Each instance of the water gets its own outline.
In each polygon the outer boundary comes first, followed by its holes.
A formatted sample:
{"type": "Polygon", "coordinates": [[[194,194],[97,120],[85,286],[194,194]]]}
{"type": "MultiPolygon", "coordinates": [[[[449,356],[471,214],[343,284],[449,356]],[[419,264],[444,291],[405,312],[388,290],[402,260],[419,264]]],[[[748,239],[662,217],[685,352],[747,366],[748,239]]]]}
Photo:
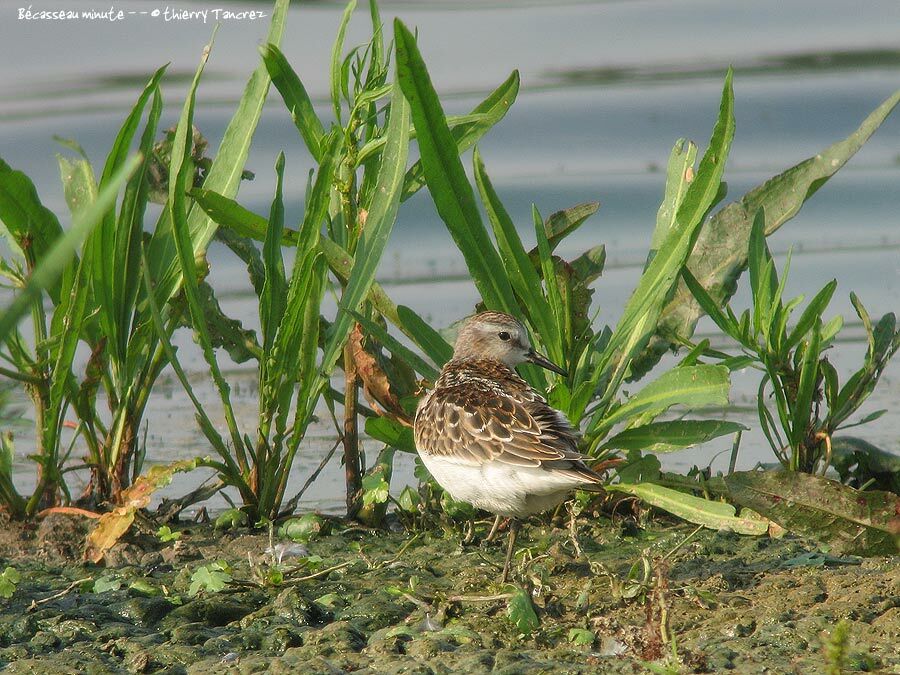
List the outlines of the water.
{"type": "MultiPolygon", "coordinates": [[[[601,242],[607,245],[608,269],[595,288],[603,322],[614,324],[639,275],[663,189],[665,163],[674,140],[685,136],[705,145],[716,115],[725,68],[734,64],[737,133],[726,173],[732,199],[774,174],[841,139],[900,84],[900,58],[895,34],[900,8],[895,2],[867,2],[865,12],[840,0],[736,3],[625,0],[621,2],[477,2],[385,3],[381,9],[386,23],[396,14],[419,31],[421,49],[449,113],[465,113],[518,67],[523,88],[508,117],[479,144],[488,172],[527,243],[532,241],[530,211],[533,201],[544,215],[579,202],[600,200],[602,209],[558,249],[566,257],[601,242]]],[[[0,156],[32,177],[45,204],[59,214],[66,214],[54,153],[62,151],[53,134],[80,141],[98,168],[107,152],[114,132],[152,71],[168,61],[163,125],[173,125],[197,60],[212,31],[212,21],[153,21],[135,14],[118,23],[18,21],[15,8],[5,5],[0,13],[0,156]]],[[[781,264],[789,247],[795,251],[787,294],[813,293],[833,277],[840,282],[830,312],[856,320],[847,295],[855,290],[874,317],[897,309],[900,281],[900,115],[894,114],[865,148],[769,241],[781,264]]],[[[405,203],[378,275],[392,297],[443,327],[471,311],[477,296],[426,191],[405,203]]],[[[221,26],[199,95],[196,123],[215,144],[230,117],[268,27],[266,21],[230,21],[221,26]]],[[[248,163],[258,178],[241,186],[240,202],[264,214],[272,195],[274,158],[279,150],[287,152],[287,223],[297,222],[310,160],[277,94],[270,96],[248,163]]],[[[312,2],[291,9],[283,49],[313,97],[322,120],[329,120],[328,61],[342,6],[312,2]]],[[[176,383],[165,375],[148,412],[148,455],[156,463],[210,452],[176,383]]],[[[239,263],[224,249],[211,250],[212,278],[227,312],[253,327],[257,311],[239,263]]],[[[861,413],[888,408],[881,420],[856,432],[882,447],[898,453],[900,366],[893,364],[861,413]]],[[[291,489],[297,489],[332,445],[334,434],[325,416],[313,428],[295,468],[291,489]]],[[[342,469],[334,459],[308,494],[303,507],[337,511],[342,505],[342,469]]],[[[754,428],[755,373],[734,376],[732,417],[754,428]]],[[[255,411],[254,373],[243,366],[232,371],[240,417],[250,431],[255,411]]],[[[176,337],[203,400],[213,412],[219,409],[188,333],[176,337]]],[[[831,357],[844,379],[860,364],[864,350],[856,325],[831,357]]],[[[663,458],[674,469],[705,464],[730,445],[726,439],[663,458]]],[[[773,460],[760,432],[746,434],[738,466],[773,460]]],[[[24,488],[32,482],[32,466],[25,457],[32,439],[27,428],[17,430],[17,477],[24,488]]],[[[350,25],[346,44],[361,43],[368,27],[365,10],[350,25]]],[[[411,457],[399,457],[394,488],[411,479],[411,457]]],[[[165,8],[153,2],[122,2],[117,7],[136,12],[165,8]]],[[[176,481],[167,493],[181,494],[198,479],[195,474],[176,481]]],[[[176,7],[195,11],[217,7],[208,3],[182,2],[176,7]]],[[[234,3],[228,9],[268,9],[268,4],[234,3]]],[[[747,293],[743,283],[735,304],[746,307],[747,293]]],[[[81,1],[65,3],[65,9],[93,7],[81,1]]],[[[717,457],[712,467],[723,469],[728,457],[717,457]]]]}

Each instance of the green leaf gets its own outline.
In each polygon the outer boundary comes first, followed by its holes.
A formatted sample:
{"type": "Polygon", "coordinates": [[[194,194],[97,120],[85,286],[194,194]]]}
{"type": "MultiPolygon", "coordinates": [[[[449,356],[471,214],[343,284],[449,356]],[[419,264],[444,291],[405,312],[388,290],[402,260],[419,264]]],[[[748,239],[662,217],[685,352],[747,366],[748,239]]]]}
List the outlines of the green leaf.
{"type": "Polygon", "coordinates": [[[382,470],[366,474],[362,479],[363,499],[363,504],[366,506],[386,503],[388,499],[390,484],[386,481],[382,470]]]}
{"type": "Polygon", "coordinates": [[[638,450],[629,450],[625,462],[615,467],[616,475],[623,484],[632,484],[659,481],[661,473],[661,464],[657,456],[653,454],[644,455],[638,450]]]}
{"type": "Polygon", "coordinates": [[[368,417],[365,422],[365,432],[369,436],[401,451],[411,453],[417,453],[412,429],[394,420],[384,417],[368,417]]]}
{"type": "MultiPolygon", "coordinates": [[[[505,117],[508,110],[516,99],[519,89],[519,71],[514,72],[487,97],[473,109],[471,114],[455,122],[452,117],[447,119],[457,150],[458,155],[472,147],[484,134],[505,117]]],[[[421,160],[417,160],[407,172],[401,201],[405,201],[426,184],[421,160]]]]}
{"type": "MultiPolygon", "coordinates": [[[[812,407],[819,371],[818,366],[820,355],[821,333],[821,322],[817,321],[813,328],[810,338],[804,349],[800,372],[800,377],[792,414],[791,442],[794,448],[798,447],[807,434],[810,420],[814,413],[812,407]]],[[[795,452],[793,456],[799,459],[799,453],[795,452]]]]}
{"type": "Polygon", "coordinates": [[[170,527],[164,524],[163,526],[159,527],[156,534],[161,543],[165,543],[179,540],[183,534],[178,531],[172,531],[170,527]]]}
{"type": "MultiPolygon", "coordinates": [[[[139,156],[135,156],[118,170],[107,182],[106,186],[98,193],[97,199],[74,219],[71,228],[55,241],[52,246],[41,257],[41,261],[31,274],[25,287],[16,295],[0,317],[0,340],[4,339],[8,332],[16,326],[18,321],[32,303],[39,300],[42,290],[53,287],[70,263],[75,251],[85,237],[101,220],[104,214],[114,206],[118,191],[132,173],[137,169],[141,160],[139,156]]],[[[2,173],[4,165],[0,159],[0,194],[3,190],[2,183],[4,179],[2,173]]]]}
{"type": "Polygon", "coordinates": [[[199,567],[191,576],[191,582],[188,593],[192,597],[196,596],[202,591],[209,593],[217,593],[223,590],[232,579],[227,563],[221,562],[215,562],[211,564],[199,567]]]}
{"type": "Polygon", "coordinates": [[[13,567],[7,566],[3,573],[0,576],[0,597],[7,599],[11,598],[14,594],[21,579],[20,573],[13,567]]]}
{"type": "MultiPolygon", "coordinates": [[[[7,239],[11,249],[26,259],[27,269],[31,269],[45,260],[64,234],[56,215],[42,204],[32,180],[23,172],[14,170],[0,158],[0,231],[7,239]]],[[[70,286],[74,273],[74,267],[69,259],[63,258],[57,261],[61,268],[55,276],[49,279],[46,289],[54,304],[59,302],[61,288],[70,286]],[[61,284],[59,278],[65,274],[67,283],[61,284]]]]}
{"type": "Polygon", "coordinates": [[[601,449],[622,449],[627,450],[636,449],[654,453],[669,452],[689,447],[699,443],[704,443],[721,436],[729,435],[748,428],[738,423],[716,420],[673,420],[675,421],[657,422],[627,429],[614,436],[604,443],[601,449]]]}
{"type": "Polygon", "coordinates": [[[124,364],[135,295],[139,282],[140,246],[143,229],[143,215],[147,200],[146,170],[150,162],[157,124],[162,110],[158,84],[168,66],[162,66],[150,79],[118,132],[107,158],[99,183],[101,190],[119,166],[125,162],[148,101],[153,100],[140,146],[143,161],[127,185],[118,220],[113,209],[106,213],[99,227],[92,232],[85,245],[85,255],[88,259],[87,271],[91,279],[91,288],[94,298],[99,304],[98,320],[113,359],[119,364],[124,364]]]}
{"type": "Polygon", "coordinates": [[[325,533],[326,523],[322,517],[315,513],[307,513],[302,516],[291,518],[285,521],[279,529],[279,536],[297,542],[306,543],[316,538],[325,533]]]}
{"type": "Polygon", "coordinates": [[[295,125],[314,160],[319,161],[321,157],[320,143],[325,133],[325,129],[316,114],[306,89],[280,49],[275,45],[266,43],[260,50],[267,72],[281,95],[295,125]]]}
{"type": "MultiPolygon", "coordinates": [[[[556,333],[549,304],[543,294],[541,278],[523,245],[511,218],[497,195],[487,174],[479,152],[476,147],[473,158],[475,180],[490,223],[492,227],[504,268],[515,291],[525,307],[532,324],[543,338],[551,340],[556,333]]],[[[559,358],[560,354],[552,354],[551,358],[559,358]]]]}
{"type": "MultiPolygon", "coordinates": [[[[900,91],[897,91],[870,114],[850,136],[756,187],[712,216],[700,233],[688,263],[691,272],[719,306],[732,297],[737,287],[737,281],[747,264],[747,242],[754,215],[763,207],[766,215],[765,235],[770,235],[796,214],[805,202],[865,144],[900,101],[900,91]]],[[[691,301],[691,291],[682,283],[668,301],[660,316],[655,336],[633,368],[635,374],[647,372],[665,352],[678,343],[671,337],[690,338],[703,311],[691,301]]]]}
{"type": "Polygon", "coordinates": [[[608,490],[622,492],[636,496],[652,506],[657,507],[692,523],[716,530],[732,531],[740,534],[753,535],[762,535],[768,531],[768,522],[764,520],[736,516],[735,507],[724,502],[713,501],[651,483],[631,484],[618,483],[605,486],[608,490]]]}
{"type": "Polygon", "coordinates": [[[692,408],[716,405],[727,405],[730,386],[728,369],[723,366],[704,364],[700,365],[678,368],[668,371],[639,391],[613,412],[602,420],[602,428],[608,429],[618,422],[632,419],[638,415],[656,415],[677,404],[692,408]]]}
{"type": "MultiPolygon", "coordinates": [[[[286,303],[287,283],[281,249],[284,224],[283,183],[284,161],[284,153],[280,152],[276,160],[276,182],[275,195],[271,204],[270,213],[263,249],[264,280],[259,299],[259,316],[263,339],[264,358],[260,365],[263,373],[267,371],[277,330],[282,321],[286,303]]],[[[264,374],[259,378],[264,382],[268,382],[268,377],[264,374]]]]}
{"type": "Polygon", "coordinates": [[[592,215],[600,208],[600,202],[586,202],[551,214],[544,223],[544,229],[548,242],[550,253],[567,236],[576,230],[592,215]]]}
{"type": "Polygon", "coordinates": [[[421,499],[417,491],[410,486],[406,486],[401,493],[398,499],[399,506],[404,512],[411,513],[417,513],[419,504],[421,503],[421,499]]]}
{"type": "Polygon", "coordinates": [[[785,349],[791,348],[800,342],[806,335],[816,322],[817,320],[821,318],[830,301],[837,286],[837,280],[833,280],[824,286],[810,302],[803,312],[794,328],[790,333],[784,345],[785,349]]]}
{"type": "Polygon", "coordinates": [[[169,193],[166,207],[172,227],[176,251],[181,267],[184,292],[195,333],[224,409],[226,423],[239,464],[243,467],[247,466],[243,441],[238,430],[233,408],[230,399],[230,386],[223,377],[217,362],[207,322],[201,305],[189,219],[186,190],[192,181],[194,166],[191,160],[193,117],[197,88],[208,58],[210,49],[206,49],[197,68],[177,125],[172,147],[169,174],[169,193]]]}
{"type": "MultiPolygon", "coordinates": [[[[203,188],[230,198],[236,194],[242,177],[252,139],[262,113],[271,80],[268,75],[265,64],[261,63],[249,78],[236,110],[225,131],[220,145],[214,156],[203,183],[203,188]]],[[[161,306],[173,296],[182,282],[172,225],[168,212],[164,210],[152,237],[147,256],[151,266],[151,278],[155,280],[157,296],[161,306]]],[[[204,252],[216,229],[214,221],[200,208],[191,208],[188,214],[187,223],[194,255],[204,252]]],[[[284,29],[289,0],[275,0],[269,31],[264,42],[279,46],[284,29]]]]}
{"type": "Polygon", "coordinates": [[[583,646],[592,646],[597,637],[594,632],[586,629],[578,628],[571,628],[567,634],[567,638],[570,643],[583,646]]]}
{"type": "Polygon", "coordinates": [[[332,49],[330,74],[331,98],[337,124],[341,126],[341,92],[343,88],[344,79],[342,71],[342,55],[346,29],[358,0],[350,0],[343,12],[336,39],[332,49]]]}
{"type": "Polygon", "coordinates": [[[563,303],[559,287],[549,244],[545,235],[543,220],[536,207],[532,204],[532,213],[542,277],[553,320],[545,333],[540,333],[544,343],[550,347],[550,357],[562,361],[564,356],[563,351],[565,345],[571,344],[571,317],[563,303]]]}
{"type": "Polygon", "coordinates": [[[671,228],[641,278],[637,287],[628,301],[618,324],[605,351],[596,377],[597,382],[611,360],[615,362],[615,371],[607,390],[607,397],[616,390],[635,356],[641,351],[657,328],[658,318],[682,267],[690,254],[702,220],[717,198],[726,160],[734,133],[732,72],[730,68],[726,75],[718,119],[713,130],[709,145],[699,165],[696,177],[690,184],[675,217],[675,226],[671,228]]]}
{"type": "Polygon", "coordinates": [[[694,167],[698,149],[695,143],[680,138],[674,145],[668,162],[664,197],[657,214],[656,225],[651,243],[651,255],[654,255],[670,231],[676,224],[676,215],[685,195],[689,185],[693,179],[694,167]]]}
{"type": "Polygon", "coordinates": [[[799,472],[782,471],[778,472],[737,472],[724,477],[731,496],[737,503],[752,509],[789,530],[830,546],[830,552],[836,555],[892,555],[899,552],[896,537],[897,515],[900,511],[900,496],[878,490],[861,492],[832,480],[799,472]]]}
{"type": "Polygon", "coordinates": [[[501,260],[488,235],[480,216],[473,193],[458,155],[457,146],[448,127],[444,113],[412,34],[399,20],[395,20],[398,79],[410,106],[427,184],[439,213],[464,257],[473,280],[488,308],[515,313],[516,303],[507,275],[499,273],[503,268],[501,260]]]}
{"type": "Polygon", "coordinates": [[[96,197],[98,189],[91,164],[86,158],[71,160],[61,154],[57,156],[65,199],[70,211],[73,216],[93,201],[96,197]]]}
{"type": "Polygon", "coordinates": [[[107,574],[95,580],[93,586],[93,593],[98,594],[119,590],[123,585],[123,580],[115,574],[107,574]]]}
{"type": "Polygon", "coordinates": [[[520,634],[529,635],[540,626],[540,621],[533,604],[530,594],[523,587],[516,586],[512,596],[508,601],[507,612],[507,616],[516,628],[520,634]]]}

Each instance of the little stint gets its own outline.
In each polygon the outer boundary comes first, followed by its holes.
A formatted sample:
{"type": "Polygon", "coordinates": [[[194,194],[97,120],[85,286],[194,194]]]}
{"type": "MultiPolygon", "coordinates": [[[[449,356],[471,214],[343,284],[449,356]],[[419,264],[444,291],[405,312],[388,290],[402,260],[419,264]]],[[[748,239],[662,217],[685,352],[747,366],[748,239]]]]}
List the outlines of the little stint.
{"type": "Polygon", "coordinates": [[[513,370],[520,363],[529,362],[565,376],[565,371],[531,348],[527,332],[518,320],[504,313],[489,311],[470,317],[459,330],[452,359],[443,368],[434,389],[421,400],[415,416],[414,433],[419,456],[436,481],[456,500],[467,502],[476,507],[512,519],[502,581],[507,581],[520,518],[556,507],[574,488],[599,489],[603,478],[587,466],[577,448],[578,434],[563,414],[548,405],[545,399],[513,370]]]}

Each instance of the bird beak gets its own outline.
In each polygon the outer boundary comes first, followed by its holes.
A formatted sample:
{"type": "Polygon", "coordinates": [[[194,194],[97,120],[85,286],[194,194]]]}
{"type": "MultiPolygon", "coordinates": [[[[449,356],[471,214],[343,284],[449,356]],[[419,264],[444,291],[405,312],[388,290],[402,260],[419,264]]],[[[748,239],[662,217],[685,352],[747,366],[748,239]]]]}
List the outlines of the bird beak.
{"type": "Polygon", "coordinates": [[[561,375],[567,378],[568,374],[565,370],[558,366],[542,355],[538,353],[532,348],[526,355],[526,360],[531,363],[544,368],[561,375]]]}

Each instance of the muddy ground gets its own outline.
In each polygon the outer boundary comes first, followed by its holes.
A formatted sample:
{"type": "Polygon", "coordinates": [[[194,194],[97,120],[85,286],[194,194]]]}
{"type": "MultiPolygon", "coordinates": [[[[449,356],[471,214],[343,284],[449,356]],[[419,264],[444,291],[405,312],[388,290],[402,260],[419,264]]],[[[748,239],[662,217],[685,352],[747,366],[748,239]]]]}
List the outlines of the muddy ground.
{"type": "Polygon", "coordinates": [[[488,522],[479,522],[471,543],[461,543],[462,532],[450,528],[369,530],[332,521],[329,534],[281,549],[281,568],[273,568],[267,534],[214,531],[211,525],[182,525],[177,542],[144,535],[116,545],[104,567],[78,562],[86,524],[73,516],[51,515],[37,527],[3,523],[0,538],[0,571],[12,566],[21,574],[11,598],[0,600],[0,668],[10,673],[454,673],[605,673],[678,672],[818,673],[840,662],[845,671],[900,672],[900,558],[834,558],[820,553],[812,542],[796,538],[754,538],[703,530],[691,536],[692,528],[662,520],[639,529],[631,519],[580,518],[576,538],[568,528],[534,521],[522,529],[515,581],[531,594],[540,624],[529,636],[508,617],[509,596],[517,587],[497,583],[506,542],[479,543],[488,522]],[[191,581],[212,576],[225,584],[217,593],[198,583],[197,595],[190,596],[191,581]],[[848,632],[844,649],[835,646],[834,629],[843,620],[848,632]],[[211,563],[224,561],[229,583],[211,563]],[[651,561],[646,584],[641,552],[651,561]]]}

